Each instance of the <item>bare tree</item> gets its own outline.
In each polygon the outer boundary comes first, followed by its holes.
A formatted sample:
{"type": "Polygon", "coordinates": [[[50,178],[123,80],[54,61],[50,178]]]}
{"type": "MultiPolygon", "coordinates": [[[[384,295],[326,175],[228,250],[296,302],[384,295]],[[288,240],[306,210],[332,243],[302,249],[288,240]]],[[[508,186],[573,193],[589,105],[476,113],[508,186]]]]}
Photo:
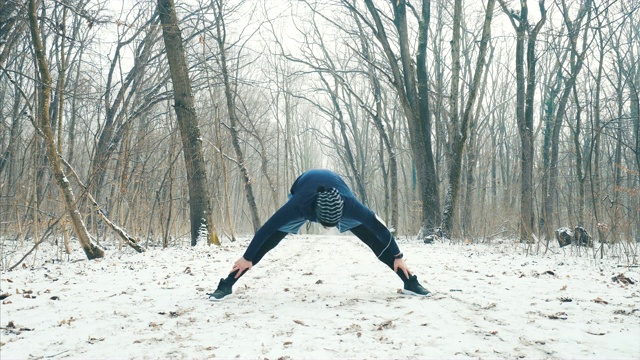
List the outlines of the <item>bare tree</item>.
{"type": "Polygon", "coordinates": [[[454,28],[452,46],[453,71],[452,78],[452,98],[454,93],[456,100],[451,102],[451,119],[454,131],[452,149],[452,156],[449,169],[449,182],[443,214],[443,230],[448,233],[452,231],[460,181],[464,149],[467,138],[469,124],[474,115],[473,111],[480,87],[486,60],[486,55],[491,34],[491,22],[494,8],[495,0],[488,0],[485,15],[477,62],[469,91],[469,96],[466,103],[460,124],[458,124],[458,110],[458,83],[459,59],[460,25],[462,14],[462,0],[456,0],[454,8],[454,28]]]}
{"type": "MultiPolygon", "coordinates": [[[[97,142],[91,164],[89,183],[89,190],[93,195],[100,201],[110,160],[124,136],[124,132],[130,128],[128,124],[136,118],[128,113],[132,100],[138,91],[141,91],[142,86],[154,45],[158,38],[158,27],[154,25],[159,22],[157,12],[142,26],[134,28],[133,32],[128,38],[121,40],[126,34],[120,34],[109,68],[104,96],[105,119],[97,136],[97,142]],[[126,75],[122,75],[121,57],[125,47],[137,41],[133,66],[126,75]],[[125,78],[118,80],[118,73],[125,78]],[[141,35],[145,36],[142,40],[138,39],[141,35]],[[119,88],[115,86],[119,83],[119,88]]],[[[136,20],[142,18],[147,12],[140,10],[135,17],[136,20]]],[[[158,98],[144,103],[147,107],[158,101],[158,98]]]]}
{"type": "Polygon", "coordinates": [[[559,136],[567,109],[570,94],[584,62],[584,56],[590,42],[586,37],[590,28],[582,26],[586,16],[590,16],[591,12],[592,0],[587,0],[580,6],[575,20],[570,20],[570,14],[565,1],[561,0],[561,9],[568,36],[569,70],[569,74],[560,74],[564,87],[562,88],[556,111],[553,117],[552,127],[548,132],[550,135],[550,155],[548,164],[548,168],[545,168],[545,174],[549,174],[541,180],[548,181],[547,192],[542,194],[543,203],[542,214],[544,227],[543,228],[544,234],[547,239],[553,238],[554,230],[552,223],[552,217],[554,214],[554,205],[556,201],[556,197],[558,176],[559,136]],[[583,31],[582,48],[578,48],[580,31],[583,31]]]}
{"type": "Polygon", "coordinates": [[[254,231],[257,231],[262,224],[259,216],[251,178],[248,171],[244,153],[240,143],[240,137],[239,133],[240,121],[237,114],[236,103],[236,98],[237,94],[234,93],[232,86],[231,76],[227,61],[227,48],[226,37],[227,37],[223,13],[223,3],[218,0],[211,0],[211,5],[214,12],[215,20],[216,41],[219,49],[219,63],[223,80],[227,109],[230,122],[229,129],[234,150],[235,150],[237,164],[241,173],[246,197],[248,204],[254,231]]]}
{"type": "Polygon", "coordinates": [[[184,159],[186,166],[189,190],[191,230],[191,244],[196,245],[199,239],[206,238],[209,243],[220,244],[211,216],[211,209],[205,165],[202,149],[202,139],[198,125],[197,115],[195,109],[193,95],[180,30],[173,0],[158,0],[157,4],[161,22],[163,35],[170,69],[174,92],[175,110],[182,140],[184,159]]]}
{"type": "MultiPolygon", "coordinates": [[[[438,181],[431,144],[431,113],[429,105],[429,81],[426,68],[428,33],[430,17],[430,0],[422,0],[418,20],[418,41],[416,59],[412,59],[412,53],[410,49],[409,34],[407,19],[407,2],[403,0],[391,0],[390,4],[393,10],[393,24],[398,37],[396,45],[401,54],[396,54],[392,46],[380,9],[370,0],[365,0],[365,4],[370,16],[371,20],[358,12],[362,20],[371,30],[380,44],[385,54],[390,71],[389,78],[397,93],[407,119],[414,162],[418,178],[422,216],[422,227],[421,232],[425,237],[440,226],[440,202],[439,198],[438,181]]],[[[349,2],[344,1],[345,5],[356,11],[358,10],[349,2]]]]}
{"type": "Polygon", "coordinates": [[[516,72],[517,94],[516,116],[521,144],[521,168],[520,215],[519,228],[521,241],[531,242],[534,226],[533,167],[534,163],[533,110],[536,86],[536,65],[537,57],[535,52],[537,36],[546,20],[545,0],[539,0],[539,7],[542,17],[533,27],[529,24],[528,13],[528,5],[526,0],[520,2],[521,7],[519,13],[509,10],[504,0],[498,0],[503,10],[508,16],[516,32],[516,72]],[[525,76],[525,44],[526,48],[526,79],[525,76]]]}
{"type": "Polygon", "coordinates": [[[385,209],[390,208],[390,216],[385,220],[390,221],[390,227],[397,232],[399,223],[398,204],[398,162],[395,145],[393,141],[393,135],[387,125],[389,121],[384,121],[387,117],[384,109],[383,88],[376,72],[376,65],[370,42],[366,36],[360,20],[354,13],[354,20],[357,26],[361,48],[360,52],[367,66],[367,73],[371,89],[375,103],[375,107],[371,109],[362,105],[369,114],[379,134],[382,144],[388,155],[388,171],[385,170],[384,155],[382,151],[380,153],[380,167],[385,174],[384,178],[385,188],[385,199],[388,203],[385,209]],[[387,178],[389,183],[387,186],[387,178]]]}
{"type": "Polygon", "coordinates": [[[75,232],[85,253],[89,259],[100,258],[104,256],[104,251],[93,243],[77,208],[76,199],[72,191],[71,186],[62,168],[62,164],[59,157],[56,148],[54,135],[51,127],[50,116],[51,77],[46,58],[45,51],[40,35],[40,30],[37,18],[37,8],[35,0],[30,0],[29,3],[28,15],[32,42],[36,58],[36,62],[40,77],[38,96],[38,125],[45,141],[47,158],[52,172],[57,185],[64,197],[65,203],[75,232]]]}

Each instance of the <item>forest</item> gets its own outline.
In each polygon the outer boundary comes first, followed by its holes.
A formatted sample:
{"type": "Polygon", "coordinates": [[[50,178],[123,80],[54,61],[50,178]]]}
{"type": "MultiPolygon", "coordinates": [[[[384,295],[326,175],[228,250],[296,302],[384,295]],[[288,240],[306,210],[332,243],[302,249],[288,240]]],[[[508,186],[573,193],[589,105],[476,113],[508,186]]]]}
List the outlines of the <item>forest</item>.
{"type": "MultiPolygon", "coordinates": [[[[63,0],[0,0],[0,269],[11,267],[6,254],[29,251],[44,241],[57,244],[60,257],[80,246],[89,259],[102,257],[108,249],[163,247],[202,242],[217,244],[251,234],[286,201],[291,183],[308,168],[329,168],[344,176],[357,197],[400,236],[429,241],[435,238],[468,243],[506,239],[527,244],[540,253],[558,245],[557,229],[586,229],[594,255],[615,254],[636,263],[640,236],[640,2],[633,0],[433,0],[159,0],[155,1],[63,0]]],[[[313,234],[321,229],[311,226],[302,230],[313,234]]]]}

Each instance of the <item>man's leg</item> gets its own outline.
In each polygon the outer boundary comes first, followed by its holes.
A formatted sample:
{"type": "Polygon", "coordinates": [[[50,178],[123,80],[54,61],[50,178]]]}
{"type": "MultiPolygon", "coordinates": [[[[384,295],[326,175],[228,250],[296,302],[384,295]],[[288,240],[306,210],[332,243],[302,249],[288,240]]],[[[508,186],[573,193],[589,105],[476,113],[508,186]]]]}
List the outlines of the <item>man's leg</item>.
{"type": "MultiPolygon", "coordinates": [[[[369,247],[378,258],[382,262],[386,265],[393,270],[394,266],[394,259],[393,255],[389,249],[387,244],[381,244],[378,240],[375,234],[362,224],[356,227],[349,230],[360,239],[364,243],[369,247]]],[[[395,272],[405,283],[408,279],[402,270],[395,272]]]]}
{"type": "MultiPolygon", "coordinates": [[[[395,258],[389,249],[387,244],[381,243],[377,238],[375,234],[363,225],[360,225],[350,230],[351,232],[367,245],[368,245],[377,257],[381,261],[393,270],[395,258]]],[[[404,289],[402,293],[420,296],[429,296],[430,292],[421,285],[418,280],[416,275],[410,274],[409,279],[400,268],[396,273],[404,283],[404,289]]]]}

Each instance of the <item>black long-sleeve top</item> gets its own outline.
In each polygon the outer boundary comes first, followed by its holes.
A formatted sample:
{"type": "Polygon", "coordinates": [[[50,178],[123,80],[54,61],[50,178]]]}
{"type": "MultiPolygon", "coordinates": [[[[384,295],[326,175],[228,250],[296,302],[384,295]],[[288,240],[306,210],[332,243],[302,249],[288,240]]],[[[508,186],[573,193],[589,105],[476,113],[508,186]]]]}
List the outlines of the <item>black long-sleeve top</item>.
{"type": "Polygon", "coordinates": [[[263,226],[257,231],[245,252],[244,258],[251,261],[259,249],[270,236],[277,231],[292,233],[297,233],[300,228],[307,221],[318,222],[315,210],[315,203],[318,187],[335,188],[343,196],[344,204],[342,217],[337,226],[340,232],[345,232],[361,224],[368,228],[392,255],[400,253],[399,247],[390,231],[377,217],[374,212],[358,201],[353,193],[341,177],[332,171],[321,169],[313,169],[305,172],[296,179],[291,188],[288,201],[269,218],[263,226]]]}

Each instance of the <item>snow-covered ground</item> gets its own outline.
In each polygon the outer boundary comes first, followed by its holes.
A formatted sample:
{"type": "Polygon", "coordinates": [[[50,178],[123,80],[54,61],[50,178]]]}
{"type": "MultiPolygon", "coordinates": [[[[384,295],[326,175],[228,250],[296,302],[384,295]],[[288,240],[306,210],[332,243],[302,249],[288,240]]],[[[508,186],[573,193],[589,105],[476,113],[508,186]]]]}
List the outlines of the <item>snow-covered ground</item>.
{"type": "Polygon", "coordinates": [[[208,302],[206,293],[214,290],[221,276],[226,274],[249,242],[247,238],[220,246],[203,246],[150,250],[143,254],[110,250],[104,259],[88,262],[80,250],[73,254],[70,262],[50,262],[55,250],[42,244],[35,265],[31,256],[26,265],[0,275],[0,294],[8,294],[0,308],[0,359],[61,358],[153,359],[164,358],[319,359],[340,358],[379,359],[402,358],[500,358],[640,359],[640,269],[619,266],[614,260],[597,261],[589,256],[576,257],[555,248],[556,255],[525,256],[520,245],[452,245],[441,243],[430,245],[400,239],[400,246],[411,269],[434,295],[428,299],[398,295],[402,282],[353,236],[319,235],[294,235],[288,237],[235,285],[234,294],[223,303],[208,302]]]}

